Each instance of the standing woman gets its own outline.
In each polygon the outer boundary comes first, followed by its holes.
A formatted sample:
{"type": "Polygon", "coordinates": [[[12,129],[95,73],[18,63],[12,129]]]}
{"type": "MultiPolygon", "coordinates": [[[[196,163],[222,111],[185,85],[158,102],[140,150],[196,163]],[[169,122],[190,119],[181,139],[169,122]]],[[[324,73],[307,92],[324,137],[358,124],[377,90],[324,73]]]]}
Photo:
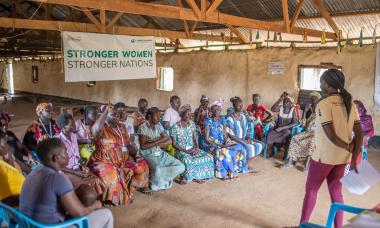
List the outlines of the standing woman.
{"type": "Polygon", "coordinates": [[[368,114],[366,109],[364,105],[361,101],[357,100],[354,100],[354,102],[358,110],[358,111],[360,118],[363,134],[363,145],[366,149],[367,148],[369,140],[374,134],[374,128],[372,119],[371,115],[368,114]]]}
{"type": "Polygon", "coordinates": [[[40,103],[36,109],[36,113],[39,119],[32,121],[27,130],[23,139],[23,144],[31,151],[35,151],[37,144],[44,139],[51,138],[56,135],[60,133],[60,129],[57,126],[55,122],[52,118],[53,110],[53,105],[50,103],[40,103]]]}
{"type": "MultiPolygon", "coordinates": [[[[141,158],[131,145],[129,135],[124,124],[120,124],[119,121],[118,114],[110,103],[107,107],[103,107],[104,109],[101,115],[92,127],[92,134],[94,135],[96,148],[95,152],[91,156],[89,164],[92,169],[92,171],[100,177],[106,186],[103,192],[103,200],[110,205],[124,205],[131,202],[133,187],[144,193],[149,193],[148,185],[149,175],[149,170],[146,161],[141,158]]],[[[100,189],[102,186],[98,186],[100,189]]]]}
{"type": "Polygon", "coordinates": [[[244,146],[235,142],[229,139],[226,131],[226,127],[223,125],[222,120],[220,115],[221,111],[221,106],[220,102],[214,102],[211,108],[212,113],[212,117],[205,120],[205,141],[207,144],[205,150],[214,156],[215,170],[215,176],[223,180],[233,180],[238,178],[238,173],[248,173],[248,168],[246,154],[244,146]]]}
{"type": "Polygon", "coordinates": [[[231,115],[227,117],[227,122],[228,128],[232,131],[227,133],[229,133],[231,138],[241,144],[246,148],[247,152],[247,159],[255,157],[261,153],[264,146],[265,145],[261,142],[253,139],[249,133],[250,131],[250,126],[247,119],[246,115],[242,111],[243,106],[242,101],[240,97],[234,97],[230,99],[233,105],[234,111],[231,115]]]}
{"type": "Polygon", "coordinates": [[[90,157],[93,152],[95,151],[94,138],[92,135],[91,128],[94,123],[95,123],[97,116],[97,112],[95,108],[91,106],[85,106],[83,109],[83,118],[76,120],[75,124],[76,128],[76,134],[78,141],[80,153],[81,158],[87,161],[90,157]]]}
{"type": "Polygon", "coordinates": [[[209,154],[203,150],[199,149],[198,138],[196,132],[196,128],[195,124],[191,119],[191,105],[183,105],[179,110],[181,120],[172,127],[171,131],[171,135],[173,146],[175,149],[175,157],[185,164],[185,171],[182,176],[181,184],[185,184],[192,181],[202,184],[205,180],[212,179],[214,175],[214,164],[213,157],[209,154]]]}
{"type": "MultiPolygon", "coordinates": [[[[316,113],[317,113],[315,134],[316,140],[316,148],[312,156],[306,184],[306,191],[303,204],[301,219],[301,223],[308,222],[316,203],[318,191],[325,179],[327,180],[331,201],[343,203],[342,186],[340,179],[344,176],[345,166],[351,162],[351,166],[357,173],[356,159],[362,145],[363,139],[359,116],[356,107],[353,102],[351,94],[344,88],[345,82],[345,77],[341,71],[334,69],[329,69],[321,75],[321,87],[323,98],[317,106],[316,113]],[[352,140],[352,132],[356,136],[352,140]]],[[[343,212],[340,210],[335,218],[334,225],[338,228],[342,227],[343,221],[343,212]]]]}

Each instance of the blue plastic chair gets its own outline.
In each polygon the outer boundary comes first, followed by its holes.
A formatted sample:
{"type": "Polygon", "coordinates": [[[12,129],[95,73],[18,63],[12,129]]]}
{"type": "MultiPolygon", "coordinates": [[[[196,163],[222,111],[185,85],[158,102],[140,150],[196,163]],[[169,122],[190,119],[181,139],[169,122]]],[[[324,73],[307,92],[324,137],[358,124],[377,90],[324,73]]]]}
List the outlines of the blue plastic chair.
{"type": "Polygon", "coordinates": [[[367,160],[368,162],[368,151],[367,146],[366,148],[363,144],[362,146],[362,160],[367,160]]]}
{"type": "Polygon", "coordinates": [[[64,228],[69,227],[74,225],[79,228],[89,228],[88,220],[86,217],[82,217],[76,218],[57,224],[52,224],[48,225],[37,222],[27,216],[23,214],[17,210],[10,207],[4,204],[0,203],[1,212],[1,216],[3,216],[3,211],[5,211],[5,213],[8,217],[8,221],[11,221],[7,224],[11,224],[13,225],[8,227],[32,228],[64,228]],[[12,217],[12,221],[9,220],[10,215],[12,217]],[[12,223],[13,219],[15,223],[12,223]]]}
{"type": "Polygon", "coordinates": [[[12,214],[11,215],[11,210],[8,209],[12,208],[2,203],[0,203],[0,227],[2,227],[3,222],[10,228],[14,227],[16,226],[14,222],[14,221],[11,220],[12,214]]]}
{"type": "MultiPolygon", "coordinates": [[[[368,209],[366,209],[360,208],[347,205],[340,203],[338,203],[336,202],[331,205],[327,220],[325,228],[333,228],[334,220],[337,212],[339,211],[343,211],[348,212],[354,214],[359,214],[366,210],[368,209]]],[[[319,225],[310,223],[303,223],[299,226],[302,228],[307,228],[324,227],[319,225]]]]}

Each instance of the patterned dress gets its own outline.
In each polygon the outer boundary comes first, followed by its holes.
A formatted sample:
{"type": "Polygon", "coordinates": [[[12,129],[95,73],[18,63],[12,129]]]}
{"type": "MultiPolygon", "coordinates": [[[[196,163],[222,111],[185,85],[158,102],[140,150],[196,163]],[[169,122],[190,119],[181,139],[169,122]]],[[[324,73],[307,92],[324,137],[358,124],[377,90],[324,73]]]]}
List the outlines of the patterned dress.
{"type": "Polygon", "coordinates": [[[131,199],[132,190],[135,188],[139,188],[148,187],[149,179],[149,169],[146,161],[144,160],[137,161],[126,151],[126,147],[129,143],[129,135],[124,125],[120,123],[115,130],[110,125],[106,124],[103,129],[100,137],[95,141],[96,149],[90,159],[90,166],[92,167],[92,171],[102,179],[104,186],[98,184],[96,188],[105,188],[103,192],[103,200],[110,201],[116,205],[121,205],[128,204],[131,199]]]}
{"type": "MultiPolygon", "coordinates": [[[[173,179],[185,171],[185,167],[180,161],[169,155],[165,152],[158,146],[145,150],[141,150],[141,153],[148,162],[151,174],[150,184],[151,190],[155,191],[172,188],[173,179]]],[[[143,135],[153,140],[159,139],[164,131],[164,129],[161,124],[157,124],[152,130],[148,121],[145,121],[140,127],[138,131],[138,135],[143,135]]]]}
{"type": "Polygon", "coordinates": [[[306,126],[306,131],[292,137],[289,147],[288,153],[289,157],[290,158],[294,161],[302,160],[306,160],[308,158],[307,157],[311,156],[313,152],[315,149],[314,130],[316,114],[312,114],[309,119],[308,118],[305,128],[306,126]]]}
{"type": "Polygon", "coordinates": [[[23,139],[23,144],[31,151],[35,151],[35,149],[38,143],[39,142],[45,139],[50,138],[60,133],[60,130],[56,124],[54,120],[50,120],[49,124],[45,125],[43,125],[40,121],[34,120],[28,127],[23,139]]]}
{"type": "MultiPolygon", "coordinates": [[[[244,173],[248,172],[248,168],[245,149],[243,145],[234,143],[228,143],[230,146],[227,148],[223,148],[219,146],[215,146],[211,144],[207,144],[206,150],[214,156],[215,174],[216,178],[224,178],[233,175],[237,173],[244,173]]],[[[223,136],[225,131],[224,127],[221,122],[217,121],[212,118],[207,118],[205,121],[205,125],[210,127],[209,132],[210,141],[216,144],[226,144],[223,136]]]]}
{"type": "Polygon", "coordinates": [[[175,150],[175,157],[182,162],[185,166],[185,171],[182,175],[186,181],[192,181],[193,179],[200,180],[208,179],[212,179],[214,175],[214,162],[212,156],[206,152],[200,149],[195,147],[193,137],[193,135],[196,131],[196,126],[191,120],[187,127],[182,127],[180,122],[174,125],[171,130],[171,137],[175,139],[177,144],[182,148],[187,150],[195,148],[197,150],[196,155],[192,155],[186,152],[175,150]]]}
{"type": "Polygon", "coordinates": [[[252,131],[253,131],[253,126],[252,121],[250,125],[249,123],[246,116],[242,113],[233,113],[232,115],[227,117],[227,119],[228,133],[229,133],[245,141],[247,137],[247,135],[253,140],[252,144],[246,143],[242,144],[247,148],[248,148],[247,154],[247,158],[251,158],[255,157],[261,153],[264,146],[264,143],[261,142],[253,139],[252,135],[248,133],[252,131]]]}

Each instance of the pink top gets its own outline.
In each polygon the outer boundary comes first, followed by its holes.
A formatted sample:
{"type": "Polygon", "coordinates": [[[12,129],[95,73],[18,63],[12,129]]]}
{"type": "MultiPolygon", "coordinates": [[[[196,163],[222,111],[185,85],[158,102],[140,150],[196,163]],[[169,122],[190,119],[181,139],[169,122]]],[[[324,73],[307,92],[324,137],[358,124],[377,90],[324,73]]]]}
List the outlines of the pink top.
{"type": "Polygon", "coordinates": [[[79,139],[89,139],[90,134],[90,130],[89,127],[86,126],[81,119],[79,119],[75,121],[76,129],[77,130],[76,134],[79,139]]]}
{"type": "Polygon", "coordinates": [[[60,134],[55,137],[59,138],[62,141],[66,148],[68,156],[69,156],[69,162],[67,166],[67,168],[71,169],[75,169],[79,168],[80,162],[79,164],[80,159],[80,155],[79,150],[77,138],[76,134],[72,133],[71,135],[71,139],[69,141],[63,133],[62,131],[60,134]]]}

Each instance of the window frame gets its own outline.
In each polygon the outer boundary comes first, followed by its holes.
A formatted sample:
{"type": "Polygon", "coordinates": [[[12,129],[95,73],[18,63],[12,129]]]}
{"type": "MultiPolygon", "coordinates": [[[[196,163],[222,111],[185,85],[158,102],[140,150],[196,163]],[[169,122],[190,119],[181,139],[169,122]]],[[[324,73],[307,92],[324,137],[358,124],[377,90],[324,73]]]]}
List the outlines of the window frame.
{"type": "Polygon", "coordinates": [[[163,92],[172,92],[174,89],[174,68],[171,66],[160,66],[162,67],[157,67],[157,71],[156,88],[157,90],[163,92]],[[161,89],[160,85],[161,79],[161,74],[160,72],[162,68],[171,68],[173,72],[172,78],[173,76],[172,84],[172,88],[171,90],[167,90],[161,89]]]}
{"type": "MultiPolygon", "coordinates": [[[[299,64],[298,67],[298,78],[297,82],[299,90],[300,92],[301,90],[308,91],[313,91],[315,90],[310,90],[302,89],[301,86],[301,72],[302,68],[320,68],[318,69],[327,68],[332,68],[337,69],[343,71],[343,67],[341,66],[335,65],[331,63],[322,63],[318,65],[309,65],[299,64]]],[[[320,92],[319,90],[318,92],[320,92]]]]}

